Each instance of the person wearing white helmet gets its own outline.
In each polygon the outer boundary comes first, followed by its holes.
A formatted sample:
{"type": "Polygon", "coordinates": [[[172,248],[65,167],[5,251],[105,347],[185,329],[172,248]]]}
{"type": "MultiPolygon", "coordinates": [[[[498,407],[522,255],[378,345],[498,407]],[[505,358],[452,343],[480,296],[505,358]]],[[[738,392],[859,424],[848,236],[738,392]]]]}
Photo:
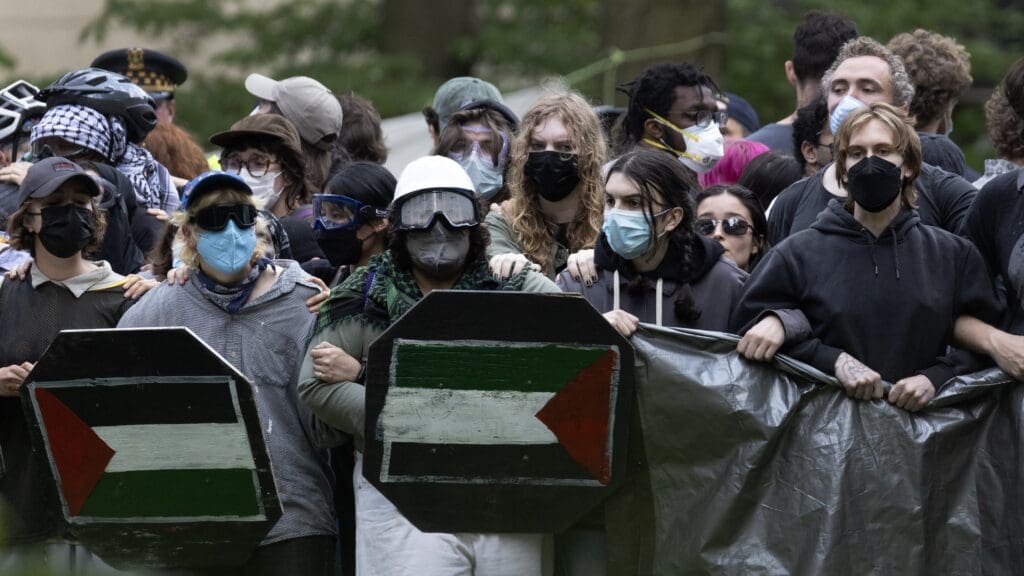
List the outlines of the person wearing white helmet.
{"type": "Polygon", "coordinates": [[[356,565],[359,576],[407,574],[413,568],[416,575],[479,574],[539,574],[541,570],[541,534],[461,534],[425,533],[418,530],[378,491],[361,475],[365,408],[364,378],[366,357],[371,343],[420,299],[434,289],[477,290],[518,290],[532,292],[559,292],[556,284],[532,270],[523,270],[503,282],[490,273],[486,252],[489,237],[470,177],[457,162],[445,157],[428,155],[409,164],[399,177],[391,209],[389,250],[374,257],[332,292],[330,299],[322,306],[300,375],[299,396],[324,423],[352,438],[357,454],[353,478],[356,504],[356,565]],[[320,363],[311,353],[323,341],[342,348],[351,361],[351,369],[340,375],[320,363]]]}

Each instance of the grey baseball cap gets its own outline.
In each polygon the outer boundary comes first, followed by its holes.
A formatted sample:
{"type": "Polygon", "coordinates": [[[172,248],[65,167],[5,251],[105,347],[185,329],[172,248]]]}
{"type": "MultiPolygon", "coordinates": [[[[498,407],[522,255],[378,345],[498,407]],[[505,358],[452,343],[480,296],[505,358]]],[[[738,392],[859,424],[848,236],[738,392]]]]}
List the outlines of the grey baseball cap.
{"type": "Polygon", "coordinates": [[[493,84],[478,78],[465,76],[452,78],[440,86],[435,95],[433,107],[438,116],[439,128],[443,131],[454,113],[474,102],[481,101],[492,101],[504,105],[504,101],[500,92],[493,84]]]}
{"type": "Polygon", "coordinates": [[[333,143],[339,136],[342,128],[343,114],[342,108],[337,99],[327,87],[312,78],[300,76],[278,81],[254,72],[248,76],[245,82],[245,86],[248,92],[261,99],[275,103],[283,116],[296,127],[303,141],[310,145],[323,149],[330,149],[333,143]]]}

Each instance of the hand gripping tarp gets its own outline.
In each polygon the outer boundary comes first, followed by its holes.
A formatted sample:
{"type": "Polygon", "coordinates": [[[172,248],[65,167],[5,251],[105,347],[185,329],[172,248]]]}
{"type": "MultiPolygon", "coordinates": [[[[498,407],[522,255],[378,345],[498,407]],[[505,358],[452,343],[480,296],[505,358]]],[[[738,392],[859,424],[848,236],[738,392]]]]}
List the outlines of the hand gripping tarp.
{"type": "Polygon", "coordinates": [[[735,337],[696,331],[675,331],[644,326],[631,341],[636,348],[638,401],[654,505],[653,555],[625,569],[613,559],[630,555],[614,548],[623,532],[631,529],[627,514],[608,513],[609,554],[613,573],[696,574],[1014,574],[1024,570],[1024,483],[1021,458],[1023,389],[996,369],[948,381],[925,409],[913,415],[882,400],[868,402],[849,399],[835,380],[807,366],[781,357],[773,365],[746,361],[735,352],[735,337]]]}

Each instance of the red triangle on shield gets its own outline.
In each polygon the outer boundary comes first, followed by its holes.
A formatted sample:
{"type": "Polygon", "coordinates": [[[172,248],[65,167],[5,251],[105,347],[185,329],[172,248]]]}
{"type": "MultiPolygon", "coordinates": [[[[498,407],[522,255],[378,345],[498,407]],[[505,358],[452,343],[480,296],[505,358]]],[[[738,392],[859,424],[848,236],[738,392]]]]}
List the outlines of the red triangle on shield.
{"type": "Polygon", "coordinates": [[[52,393],[44,388],[38,388],[34,391],[55,467],[60,475],[60,485],[71,516],[78,514],[115,453],[90,427],[52,393]]]}
{"type": "Polygon", "coordinates": [[[596,361],[582,370],[561,390],[552,397],[536,415],[553,433],[572,458],[588,470],[597,480],[606,485],[610,482],[611,447],[609,443],[609,428],[613,374],[616,366],[617,352],[609,349],[596,361]]]}

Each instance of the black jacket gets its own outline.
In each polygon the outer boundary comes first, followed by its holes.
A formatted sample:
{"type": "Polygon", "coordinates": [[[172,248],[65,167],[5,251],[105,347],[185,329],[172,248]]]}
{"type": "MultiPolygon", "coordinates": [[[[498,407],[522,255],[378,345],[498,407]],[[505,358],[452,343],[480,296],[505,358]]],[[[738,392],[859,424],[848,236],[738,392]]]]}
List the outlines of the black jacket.
{"type": "MultiPolygon", "coordinates": [[[[977,192],[973,186],[961,177],[929,164],[923,164],[920,174],[914,184],[917,195],[918,211],[923,224],[939,227],[955,234],[959,234],[967,212],[977,192]]],[[[768,243],[773,246],[789,236],[810,227],[832,199],[842,199],[833,195],[826,190],[822,181],[824,168],[817,173],[793,184],[781,192],[771,207],[768,223],[768,243]]]]}
{"type": "Polygon", "coordinates": [[[804,312],[811,326],[811,339],[783,348],[785,352],[831,375],[840,352],[845,351],[881,374],[890,383],[921,372],[937,387],[956,374],[951,362],[945,355],[957,316],[967,313],[991,324],[999,318],[1000,308],[982,258],[972,243],[938,228],[922,225],[918,212],[903,210],[877,239],[836,201],[832,201],[811,228],[790,237],[770,251],[748,280],[732,320],[733,328],[746,330],[761,313],[767,310],[798,308],[804,312]]]}
{"type": "Polygon", "coordinates": [[[979,193],[964,223],[964,236],[974,243],[985,260],[991,275],[1000,278],[1004,287],[1007,306],[1002,328],[1016,334],[1024,334],[1024,171],[1019,169],[999,176],[988,182],[979,193]]]}

